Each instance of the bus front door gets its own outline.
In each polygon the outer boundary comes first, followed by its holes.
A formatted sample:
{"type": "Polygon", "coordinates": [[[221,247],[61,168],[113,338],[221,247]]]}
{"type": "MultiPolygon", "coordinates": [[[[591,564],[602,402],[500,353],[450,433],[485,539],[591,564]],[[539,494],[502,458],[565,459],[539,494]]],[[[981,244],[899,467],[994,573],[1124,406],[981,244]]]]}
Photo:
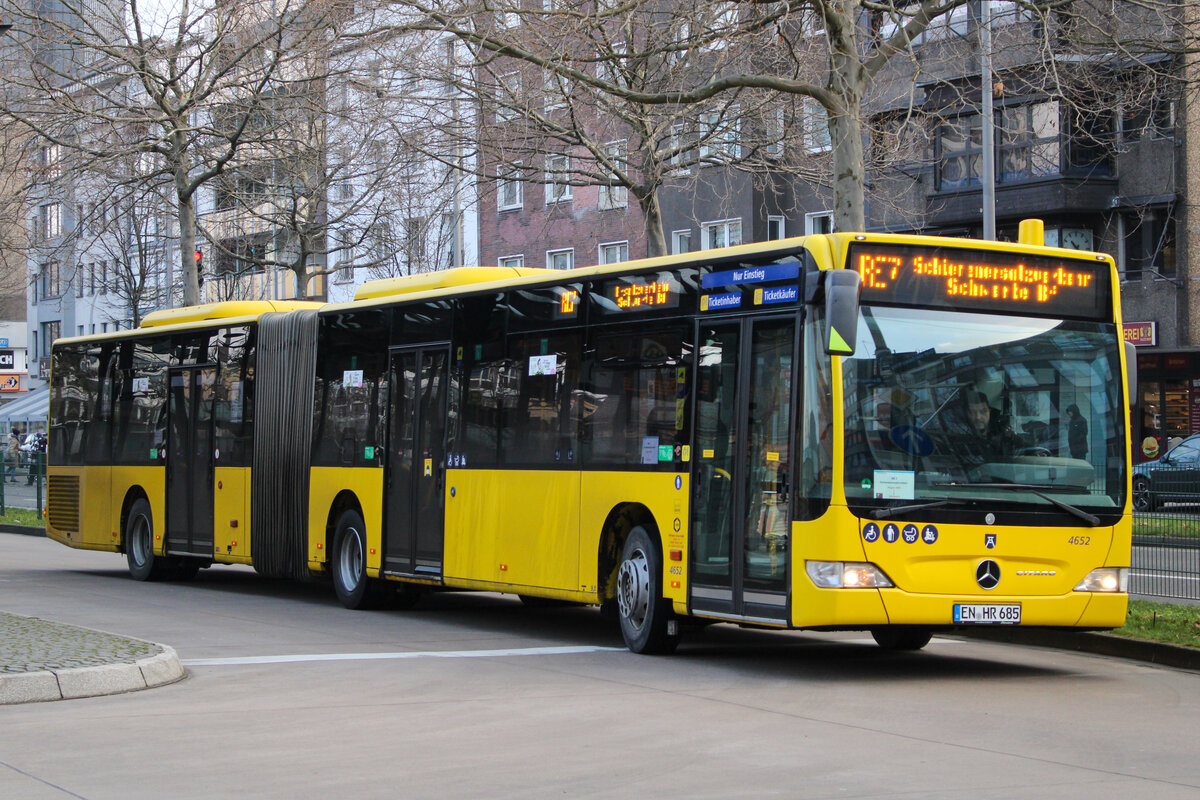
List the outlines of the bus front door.
{"type": "Polygon", "coordinates": [[[443,499],[445,468],[444,439],[449,351],[443,344],[396,350],[391,353],[390,370],[388,456],[386,466],[385,529],[384,569],[388,573],[425,577],[439,577],[442,569],[444,516],[443,499]]]}
{"type": "Polygon", "coordinates": [[[694,445],[690,603],[697,614],[786,624],[789,610],[789,477],[793,460],[799,456],[792,447],[795,320],[791,317],[700,322],[698,333],[698,364],[694,445]]]}
{"type": "Polygon", "coordinates": [[[214,474],[215,460],[213,430],[214,393],[216,368],[211,366],[170,369],[170,384],[166,473],[166,548],[168,552],[212,556],[214,547],[214,474]]]}

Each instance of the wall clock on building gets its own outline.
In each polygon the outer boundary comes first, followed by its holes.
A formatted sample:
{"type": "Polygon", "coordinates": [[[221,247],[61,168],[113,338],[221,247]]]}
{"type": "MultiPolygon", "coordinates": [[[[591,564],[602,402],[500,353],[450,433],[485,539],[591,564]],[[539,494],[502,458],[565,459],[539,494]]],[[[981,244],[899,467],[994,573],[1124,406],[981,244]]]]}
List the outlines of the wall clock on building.
{"type": "Polygon", "coordinates": [[[1090,251],[1094,249],[1093,242],[1093,232],[1089,229],[1069,228],[1065,228],[1061,231],[1060,238],[1060,246],[1064,248],[1090,251]]]}

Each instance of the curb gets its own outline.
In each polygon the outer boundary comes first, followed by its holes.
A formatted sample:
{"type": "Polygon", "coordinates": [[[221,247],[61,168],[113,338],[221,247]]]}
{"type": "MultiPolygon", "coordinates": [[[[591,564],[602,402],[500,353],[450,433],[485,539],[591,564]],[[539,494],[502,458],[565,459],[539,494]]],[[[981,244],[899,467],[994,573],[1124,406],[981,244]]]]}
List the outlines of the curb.
{"type": "Polygon", "coordinates": [[[44,527],[25,526],[8,524],[0,524],[0,533],[6,533],[45,537],[46,533],[44,527]]]}
{"type": "Polygon", "coordinates": [[[1180,669],[1200,671],[1200,650],[1166,643],[1128,638],[1105,633],[1096,633],[1065,630],[990,629],[955,632],[969,638],[1035,646],[1107,656],[1145,662],[1180,669]]]}
{"type": "Polygon", "coordinates": [[[75,668],[8,674],[0,674],[0,705],[50,701],[110,695],[142,690],[177,682],[186,675],[175,649],[165,645],[157,645],[162,650],[155,655],[129,663],[118,663],[75,668]]]}

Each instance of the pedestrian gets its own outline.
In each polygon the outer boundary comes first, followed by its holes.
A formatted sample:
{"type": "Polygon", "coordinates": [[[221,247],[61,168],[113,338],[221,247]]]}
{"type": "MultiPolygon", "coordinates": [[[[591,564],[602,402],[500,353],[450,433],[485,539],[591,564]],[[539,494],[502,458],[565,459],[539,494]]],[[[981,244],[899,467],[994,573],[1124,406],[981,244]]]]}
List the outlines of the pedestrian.
{"type": "Polygon", "coordinates": [[[1071,403],[1066,410],[1069,418],[1068,429],[1068,442],[1072,458],[1085,459],[1088,451],[1088,426],[1086,421],[1082,416],[1077,405],[1071,403]]]}
{"type": "Polygon", "coordinates": [[[15,473],[19,462],[20,454],[21,442],[19,430],[15,427],[12,427],[5,454],[5,463],[4,480],[9,482],[16,483],[15,473]]]}

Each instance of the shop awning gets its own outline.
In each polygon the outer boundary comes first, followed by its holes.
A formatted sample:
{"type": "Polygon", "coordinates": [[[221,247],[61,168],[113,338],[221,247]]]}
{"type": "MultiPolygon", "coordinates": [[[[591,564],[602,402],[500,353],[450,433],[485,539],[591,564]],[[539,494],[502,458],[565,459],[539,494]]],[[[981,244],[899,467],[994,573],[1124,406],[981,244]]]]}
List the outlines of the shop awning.
{"type": "Polygon", "coordinates": [[[0,430],[7,431],[13,424],[17,424],[25,432],[32,430],[45,430],[47,424],[49,397],[49,387],[43,387],[27,394],[0,407],[0,430]]]}

